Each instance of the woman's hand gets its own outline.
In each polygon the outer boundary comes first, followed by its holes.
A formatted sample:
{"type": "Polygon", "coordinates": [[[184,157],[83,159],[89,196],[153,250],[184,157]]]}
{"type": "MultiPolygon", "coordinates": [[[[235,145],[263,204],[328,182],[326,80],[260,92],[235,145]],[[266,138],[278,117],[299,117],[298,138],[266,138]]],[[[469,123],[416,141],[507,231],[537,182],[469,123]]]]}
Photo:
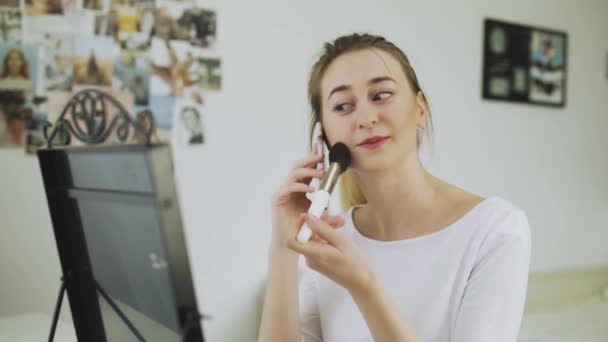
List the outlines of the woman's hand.
{"type": "MultiPolygon", "coordinates": [[[[307,212],[311,202],[306,198],[305,193],[314,191],[315,189],[308,185],[312,178],[321,178],[325,175],[323,171],[316,170],[316,164],[323,160],[323,154],[316,154],[312,153],[305,158],[294,163],[285,181],[273,195],[272,204],[272,242],[273,246],[286,249],[288,240],[294,239],[303,223],[303,215],[307,212]]],[[[336,227],[342,226],[344,222],[342,218],[338,216],[331,217],[324,215],[329,225],[336,227]]],[[[313,235],[313,239],[319,241],[318,237],[313,235]]]]}
{"type": "Polygon", "coordinates": [[[334,230],[331,225],[321,219],[305,214],[305,218],[310,228],[319,238],[306,243],[301,243],[293,238],[288,241],[288,248],[305,256],[307,265],[314,270],[323,274],[348,290],[351,294],[356,293],[364,293],[368,288],[374,284],[374,274],[365,257],[357,245],[350,239],[346,236],[334,230]]]}

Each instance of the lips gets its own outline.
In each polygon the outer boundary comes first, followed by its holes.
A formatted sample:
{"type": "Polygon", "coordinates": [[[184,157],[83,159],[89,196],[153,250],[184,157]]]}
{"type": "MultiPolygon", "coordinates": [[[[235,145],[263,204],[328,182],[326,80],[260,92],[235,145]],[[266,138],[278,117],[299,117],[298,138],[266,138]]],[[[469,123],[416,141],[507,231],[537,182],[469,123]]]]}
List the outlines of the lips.
{"type": "Polygon", "coordinates": [[[386,139],[387,137],[376,136],[365,139],[365,140],[359,144],[358,144],[359,146],[369,144],[374,144],[381,141],[386,139]]]}

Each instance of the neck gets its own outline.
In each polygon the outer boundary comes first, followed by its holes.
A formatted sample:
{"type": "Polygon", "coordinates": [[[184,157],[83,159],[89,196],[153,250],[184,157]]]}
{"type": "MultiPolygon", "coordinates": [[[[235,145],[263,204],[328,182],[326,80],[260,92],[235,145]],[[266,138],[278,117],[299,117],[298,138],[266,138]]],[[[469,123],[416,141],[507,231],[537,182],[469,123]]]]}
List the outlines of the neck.
{"type": "Polygon", "coordinates": [[[414,224],[422,219],[435,202],[440,183],[439,180],[426,171],[418,159],[416,152],[394,167],[379,172],[359,173],[355,176],[362,192],[368,202],[359,211],[357,227],[366,236],[380,240],[396,240],[417,234],[406,223],[414,224]]]}

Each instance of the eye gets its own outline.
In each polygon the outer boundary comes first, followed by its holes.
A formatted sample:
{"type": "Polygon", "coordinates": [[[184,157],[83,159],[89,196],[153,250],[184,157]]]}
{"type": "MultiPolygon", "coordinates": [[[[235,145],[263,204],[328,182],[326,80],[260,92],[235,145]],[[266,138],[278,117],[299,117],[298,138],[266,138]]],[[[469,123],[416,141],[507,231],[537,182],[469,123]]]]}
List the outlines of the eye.
{"type": "Polygon", "coordinates": [[[379,101],[384,100],[390,98],[393,94],[393,92],[391,91],[381,91],[374,94],[373,98],[374,101],[379,101]]]}
{"type": "Polygon", "coordinates": [[[342,103],[335,105],[333,108],[334,111],[339,112],[344,112],[349,110],[352,106],[350,103],[342,103]]]}

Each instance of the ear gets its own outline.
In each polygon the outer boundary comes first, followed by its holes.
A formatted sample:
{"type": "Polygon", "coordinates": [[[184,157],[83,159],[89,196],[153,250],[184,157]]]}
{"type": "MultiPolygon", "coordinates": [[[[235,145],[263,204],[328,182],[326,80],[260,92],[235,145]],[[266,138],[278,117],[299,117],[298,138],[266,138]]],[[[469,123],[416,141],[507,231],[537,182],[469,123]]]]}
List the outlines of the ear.
{"type": "Polygon", "coordinates": [[[425,126],[426,120],[426,109],[427,111],[425,98],[421,90],[416,93],[416,115],[417,113],[416,119],[417,127],[422,128],[426,127],[425,126]]]}

